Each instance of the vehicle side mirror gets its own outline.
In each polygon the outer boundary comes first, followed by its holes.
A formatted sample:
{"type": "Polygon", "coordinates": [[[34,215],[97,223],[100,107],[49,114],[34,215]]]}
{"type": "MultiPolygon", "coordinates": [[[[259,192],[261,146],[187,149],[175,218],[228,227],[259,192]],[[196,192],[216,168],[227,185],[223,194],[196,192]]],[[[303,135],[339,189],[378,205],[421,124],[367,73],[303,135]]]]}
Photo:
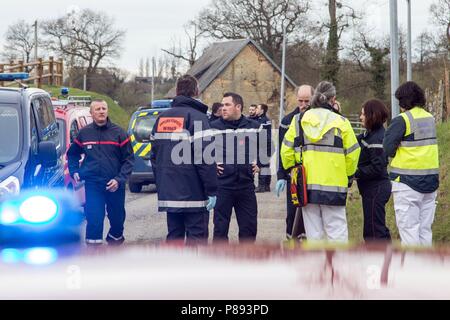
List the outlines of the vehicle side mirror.
{"type": "Polygon", "coordinates": [[[42,166],[45,168],[53,167],[57,165],[57,159],[58,159],[57,155],[56,144],[52,141],[43,141],[39,143],[38,150],[38,157],[42,166]]]}

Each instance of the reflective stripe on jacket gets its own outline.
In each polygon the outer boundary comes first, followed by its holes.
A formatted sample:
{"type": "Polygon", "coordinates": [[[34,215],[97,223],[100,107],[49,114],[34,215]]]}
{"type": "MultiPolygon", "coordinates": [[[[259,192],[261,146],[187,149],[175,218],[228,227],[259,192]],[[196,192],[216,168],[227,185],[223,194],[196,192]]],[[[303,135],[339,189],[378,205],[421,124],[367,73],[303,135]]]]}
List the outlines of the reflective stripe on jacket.
{"type": "Polygon", "coordinates": [[[347,119],[332,111],[330,105],[319,108],[314,108],[294,117],[285,136],[281,150],[281,158],[285,169],[291,168],[302,161],[306,169],[308,196],[309,203],[317,204],[342,206],[346,204],[347,191],[356,171],[360,152],[360,148],[352,127],[347,119]],[[300,129],[302,129],[303,134],[300,138],[300,129]]]}

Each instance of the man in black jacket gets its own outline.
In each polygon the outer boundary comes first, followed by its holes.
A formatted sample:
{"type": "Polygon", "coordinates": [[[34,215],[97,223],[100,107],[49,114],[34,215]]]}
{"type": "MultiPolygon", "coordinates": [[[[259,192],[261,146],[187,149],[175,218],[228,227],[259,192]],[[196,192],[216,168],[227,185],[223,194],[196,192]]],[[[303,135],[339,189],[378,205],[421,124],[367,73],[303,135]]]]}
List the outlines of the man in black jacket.
{"type": "Polygon", "coordinates": [[[92,102],[90,111],[94,122],[81,129],[78,135],[70,147],[67,153],[70,173],[76,182],[85,181],[86,202],[85,209],[87,222],[86,233],[86,244],[91,245],[103,244],[103,225],[105,214],[105,204],[111,227],[105,240],[110,244],[120,244],[124,242],[123,232],[126,213],[125,208],[125,184],[132,171],[134,160],[133,150],[127,133],[121,128],[110,121],[108,117],[108,107],[106,102],[102,100],[96,100],[92,102]],[[82,154],[86,155],[80,167],[79,163],[82,154]]]}
{"type": "Polygon", "coordinates": [[[213,154],[207,152],[209,145],[213,143],[207,116],[208,107],[192,97],[198,96],[198,84],[196,78],[186,75],[177,80],[177,95],[173,101],[172,108],[162,113],[158,118],[152,130],[152,147],[151,160],[155,172],[159,212],[167,212],[168,241],[175,240],[186,240],[187,244],[199,244],[207,242],[208,236],[209,211],[214,208],[216,202],[217,184],[216,166],[214,160],[213,154]]]}
{"type": "Polygon", "coordinates": [[[288,130],[293,118],[301,112],[305,112],[309,106],[311,98],[314,93],[314,88],[309,85],[303,85],[299,87],[297,94],[298,107],[296,108],[282,119],[279,129],[279,139],[278,162],[279,164],[277,174],[277,180],[276,188],[277,196],[279,197],[281,192],[286,188],[286,205],[287,209],[286,226],[286,234],[287,238],[297,237],[299,236],[304,237],[305,231],[301,209],[298,209],[292,203],[290,187],[290,174],[283,168],[280,156],[280,151],[285,135],[288,130]],[[294,227],[294,223],[296,212],[298,210],[298,225],[294,227]],[[292,234],[294,229],[296,234],[292,234]]]}
{"type": "Polygon", "coordinates": [[[209,121],[210,123],[220,118],[222,113],[221,111],[222,107],[222,104],[219,102],[214,102],[211,108],[211,114],[209,118],[209,121]]]}
{"type": "Polygon", "coordinates": [[[222,102],[223,106],[222,113],[222,118],[211,123],[211,128],[219,130],[215,132],[215,146],[219,186],[218,191],[217,204],[214,211],[214,240],[227,240],[232,210],[234,208],[239,229],[239,239],[252,241],[256,240],[257,228],[257,205],[254,182],[254,174],[258,171],[257,162],[257,149],[259,130],[259,124],[255,121],[250,120],[242,115],[242,111],[244,103],[242,97],[235,93],[225,93],[222,102]]]}
{"type": "Polygon", "coordinates": [[[251,104],[249,107],[249,113],[247,118],[251,120],[258,121],[259,116],[257,114],[257,105],[255,104],[251,104]]]}
{"type": "Polygon", "coordinates": [[[257,120],[260,124],[261,128],[264,133],[266,137],[266,153],[264,158],[268,160],[267,163],[257,163],[261,170],[260,174],[258,176],[258,186],[256,189],[256,193],[266,192],[270,192],[271,177],[270,164],[270,159],[273,153],[272,150],[272,138],[271,140],[272,132],[272,125],[271,120],[267,117],[268,107],[266,104],[259,104],[257,107],[257,112],[258,118],[257,120]]]}

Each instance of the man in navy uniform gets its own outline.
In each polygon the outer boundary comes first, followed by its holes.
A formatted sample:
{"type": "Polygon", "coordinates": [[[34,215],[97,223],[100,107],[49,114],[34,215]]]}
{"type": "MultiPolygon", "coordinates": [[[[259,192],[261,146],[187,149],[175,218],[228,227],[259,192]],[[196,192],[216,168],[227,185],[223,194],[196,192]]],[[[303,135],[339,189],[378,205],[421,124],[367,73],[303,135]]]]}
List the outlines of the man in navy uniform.
{"type": "Polygon", "coordinates": [[[290,187],[290,173],[283,169],[280,156],[280,150],[286,133],[295,115],[306,111],[310,104],[311,97],[314,93],[314,88],[309,85],[303,85],[299,87],[297,94],[298,107],[296,108],[282,119],[279,129],[279,141],[278,160],[279,166],[278,166],[276,190],[277,196],[286,189],[286,206],[287,210],[286,225],[286,235],[288,239],[293,238],[304,237],[305,232],[302,214],[300,208],[296,208],[292,203],[290,187]],[[294,222],[297,210],[298,224],[294,227],[294,222]],[[292,234],[293,229],[294,230],[296,234],[292,234]]]}
{"type": "Polygon", "coordinates": [[[193,98],[198,96],[198,81],[192,76],[186,75],[177,80],[177,96],[173,99],[172,107],[159,116],[152,130],[152,147],[151,160],[155,173],[158,198],[158,207],[160,212],[167,212],[168,240],[185,240],[189,244],[199,244],[207,242],[208,236],[209,211],[214,208],[216,202],[217,184],[216,166],[214,162],[209,163],[203,156],[211,141],[203,138],[203,133],[211,130],[207,116],[208,106],[193,98]],[[200,146],[200,150],[195,149],[196,144],[200,146]]]}
{"type": "Polygon", "coordinates": [[[105,204],[108,213],[108,217],[111,227],[105,240],[110,244],[122,244],[125,240],[123,235],[125,216],[125,184],[132,171],[134,160],[133,150],[127,133],[121,128],[110,121],[108,117],[108,107],[106,102],[102,100],[94,100],[91,104],[90,111],[94,122],[82,128],[67,152],[69,171],[71,175],[77,183],[81,180],[85,181],[86,202],[85,211],[87,221],[86,232],[86,244],[91,245],[101,245],[103,241],[103,226],[105,214],[105,204]],[[82,153],[86,156],[79,166],[82,153]]]}
{"type": "Polygon", "coordinates": [[[258,171],[257,162],[257,148],[260,124],[242,115],[244,104],[242,97],[235,93],[224,93],[222,104],[222,118],[211,123],[212,128],[218,130],[215,134],[216,154],[219,187],[218,191],[217,204],[214,211],[214,240],[227,240],[232,210],[234,208],[239,229],[239,240],[255,241],[257,233],[257,205],[254,182],[254,174],[258,171]]]}

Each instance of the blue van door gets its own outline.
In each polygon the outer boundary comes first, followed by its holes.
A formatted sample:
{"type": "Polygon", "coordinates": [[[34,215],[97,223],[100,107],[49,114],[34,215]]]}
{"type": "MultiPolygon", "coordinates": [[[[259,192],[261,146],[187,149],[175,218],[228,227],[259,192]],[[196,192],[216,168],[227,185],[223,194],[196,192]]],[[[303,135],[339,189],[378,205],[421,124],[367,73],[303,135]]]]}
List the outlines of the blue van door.
{"type": "Polygon", "coordinates": [[[31,101],[30,122],[31,134],[31,156],[29,165],[33,172],[29,172],[32,182],[32,186],[63,187],[64,185],[63,151],[59,138],[59,132],[52,105],[49,97],[39,96],[33,98],[31,101]],[[44,168],[38,164],[40,163],[38,157],[38,146],[40,141],[52,141],[56,144],[57,158],[58,156],[57,163],[54,167],[44,168]]]}

